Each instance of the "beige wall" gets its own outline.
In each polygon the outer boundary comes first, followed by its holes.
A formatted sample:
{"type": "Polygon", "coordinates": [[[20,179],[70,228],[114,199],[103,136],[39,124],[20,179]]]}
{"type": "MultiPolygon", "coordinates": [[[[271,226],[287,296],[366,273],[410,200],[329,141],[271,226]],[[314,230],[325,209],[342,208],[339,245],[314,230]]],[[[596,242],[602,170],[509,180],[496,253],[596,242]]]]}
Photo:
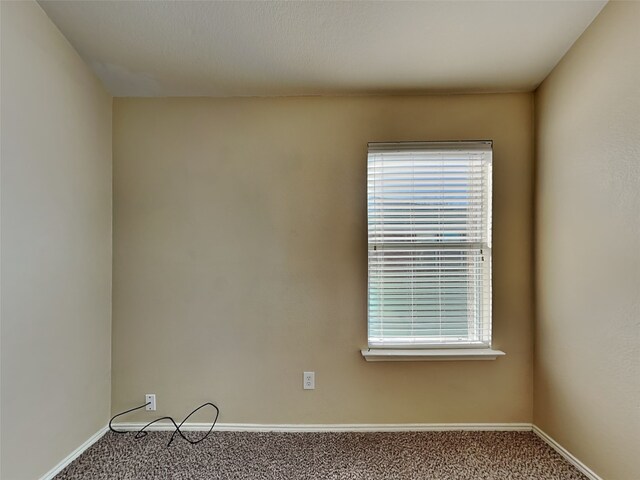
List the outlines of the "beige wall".
{"type": "Polygon", "coordinates": [[[37,4],[2,2],[1,327],[2,479],[38,478],[107,422],[111,391],[114,412],[142,403],[144,393],[158,393],[159,412],[129,416],[129,420],[150,419],[164,413],[179,416],[207,399],[222,407],[221,422],[272,423],[534,422],[604,478],[626,480],[638,476],[637,447],[640,443],[640,181],[640,28],[640,3],[611,2],[537,92],[536,284],[537,316],[534,365],[532,351],[532,95],[526,94],[396,97],[229,99],[116,99],[114,106],[114,213],[113,386],[110,390],[111,314],[111,100],[37,4]],[[494,139],[494,345],[508,354],[495,362],[365,363],[358,350],[366,344],[366,258],[365,161],[367,141],[479,139],[494,139]],[[316,370],[317,390],[301,390],[302,370],[316,370]]]}
{"type": "Polygon", "coordinates": [[[538,160],[537,201],[537,317],[535,383],[535,423],[605,479],[629,480],[640,477],[640,295],[640,3],[612,2],[607,6],[537,92],[537,156],[538,160]]]}
{"type": "MultiPolygon", "coordinates": [[[[532,421],[532,337],[531,260],[533,115],[532,94],[413,97],[193,99],[114,99],[114,204],[113,413],[142,403],[145,393],[157,393],[159,414],[183,415],[202,401],[212,400],[222,408],[220,422],[269,423],[519,422],[532,421]],[[507,357],[491,362],[365,363],[358,350],[366,345],[366,150],[367,141],[479,139],[494,139],[494,346],[507,351],[507,357]],[[302,391],[302,370],[316,371],[316,391],[302,391]]],[[[153,418],[145,412],[127,418],[132,421],[153,418]]]]}
{"type": "Polygon", "coordinates": [[[111,256],[111,99],[37,4],[1,2],[1,228],[1,430],[2,448],[0,477],[7,480],[39,478],[108,422],[110,398],[111,256]]]}

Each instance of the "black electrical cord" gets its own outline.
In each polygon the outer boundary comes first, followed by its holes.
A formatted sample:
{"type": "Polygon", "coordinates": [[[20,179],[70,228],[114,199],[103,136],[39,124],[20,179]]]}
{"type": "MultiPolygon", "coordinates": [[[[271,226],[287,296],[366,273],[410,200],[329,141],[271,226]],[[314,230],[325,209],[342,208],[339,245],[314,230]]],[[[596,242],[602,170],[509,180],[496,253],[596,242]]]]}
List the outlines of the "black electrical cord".
{"type": "MultiPolygon", "coordinates": [[[[191,444],[194,445],[201,442],[210,435],[217,421],[220,412],[217,406],[210,402],[206,402],[195,409],[180,422],[178,425],[173,418],[169,416],[161,417],[150,422],[140,429],[133,438],[138,439],[145,437],[148,433],[146,429],[153,424],[163,420],[169,420],[174,425],[175,429],[167,445],[169,448],[177,433],[185,440],[191,444]],[[207,406],[213,407],[216,412],[214,419],[207,433],[201,438],[196,440],[192,440],[186,437],[182,431],[181,428],[186,421],[194,414],[207,406]]],[[[109,430],[115,433],[120,434],[129,433],[126,431],[116,430],[112,425],[112,423],[116,418],[145,407],[151,403],[149,402],[142,405],[117,414],[110,419],[109,424],[109,430]]]]}

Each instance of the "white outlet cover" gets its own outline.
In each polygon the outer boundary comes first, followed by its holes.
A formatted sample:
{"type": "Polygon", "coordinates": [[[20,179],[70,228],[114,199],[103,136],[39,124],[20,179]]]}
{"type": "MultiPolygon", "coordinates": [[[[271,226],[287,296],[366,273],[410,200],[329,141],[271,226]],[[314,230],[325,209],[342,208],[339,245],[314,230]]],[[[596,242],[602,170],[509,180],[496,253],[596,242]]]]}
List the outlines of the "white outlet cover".
{"type": "Polygon", "coordinates": [[[303,372],[303,389],[307,390],[311,390],[315,389],[315,372],[303,372]]]}
{"type": "Polygon", "coordinates": [[[145,400],[146,408],[145,406],[146,411],[156,411],[156,395],[154,394],[146,394],[145,396],[145,400]]]}

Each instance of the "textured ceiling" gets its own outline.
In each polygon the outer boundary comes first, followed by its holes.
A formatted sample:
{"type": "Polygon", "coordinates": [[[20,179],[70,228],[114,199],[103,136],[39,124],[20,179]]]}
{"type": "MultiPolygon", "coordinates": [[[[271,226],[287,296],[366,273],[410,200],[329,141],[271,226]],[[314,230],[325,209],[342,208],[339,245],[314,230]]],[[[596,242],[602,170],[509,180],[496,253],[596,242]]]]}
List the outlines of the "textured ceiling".
{"type": "Polygon", "coordinates": [[[538,85],[604,6],[605,1],[417,2],[291,2],[91,1],[40,1],[41,6],[114,96],[221,96],[398,93],[530,91],[538,85]]]}

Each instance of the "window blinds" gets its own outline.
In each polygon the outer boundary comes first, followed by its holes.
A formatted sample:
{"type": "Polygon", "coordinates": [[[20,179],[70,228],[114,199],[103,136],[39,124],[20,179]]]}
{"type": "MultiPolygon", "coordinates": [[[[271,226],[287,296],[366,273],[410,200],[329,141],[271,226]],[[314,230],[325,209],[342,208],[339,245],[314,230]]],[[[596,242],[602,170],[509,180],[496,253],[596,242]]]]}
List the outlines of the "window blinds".
{"type": "Polygon", "coordinates": [[[367,184],[368,208],[368,333],[370,347],[397,347],[491,346],[491,217],[492,145],[490,141],[477,142],[415,143],[369,143],[367,184]]]}

